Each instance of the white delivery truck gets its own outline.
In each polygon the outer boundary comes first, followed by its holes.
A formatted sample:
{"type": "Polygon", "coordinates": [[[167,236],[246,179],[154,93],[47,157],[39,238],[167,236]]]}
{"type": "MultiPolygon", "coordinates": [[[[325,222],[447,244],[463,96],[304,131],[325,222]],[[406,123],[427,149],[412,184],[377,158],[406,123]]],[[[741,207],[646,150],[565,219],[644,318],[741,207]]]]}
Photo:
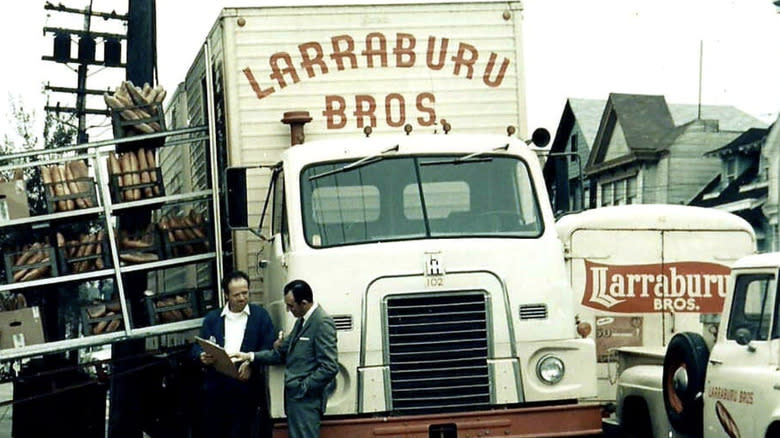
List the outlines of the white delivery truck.
{"type": "Polygon", "coordinates": [[[767,438],[780,436],[780,398],[778,394],[778,372],[780,343],[780,296],[778,292],[778,276],[780,272],[780,253],[747,256],[733,264],[725,305],[714,345],[710,347],[700,334],[689,332],[678,333],[670,341],[662,360],[662,373],[657,375],[657,367],[629,363],[624,373],[631,377],[618,388],[625,398],[644,394],[655,393],[646,406],[631,404],[618,411],[618,436],[649,437],[767,438]],[[654,385],[659,378],[664,383],[659,393],[654,385]],[[641,409],[646,407],[653,411],[649,417],[641,409]]]}
{"type": "MultiPolygon", "coordinates": [[[[278,328],[289,331],[292,323],[285,315],[281,293],[284,282],[300,277],[312,284],[316,298],[335,318],[338,331],[339,369],[335,390],[329,400],[322,432],[323,437],[368,436],[440,437],[485,436],[587,436],[601,433],[599,404],[580,402],[596,396],[595,345],[575,335],[575,306],[565,274],[563,258],[537,157],[525,143],[511,134],[526,135],[520,2],[482,2],[472,3],[224,9],[168,112],[192,123],[211,122],[222,155],[213,158],[213,167],[259,165],[260,172],[238,169],[226,177],[231,218],[241,217],[244,207],[252,224],[267,216],[261,238],[247,239],[247,234],[235,235],[231,245],[236,267],[253,271],[260,258],[263,299],[278,328]]],[[[285,436],[282,367],[270,367],[270,412],[275,421],[274,436],[285,436]]]]}
{"type": "Polygon", "coordinates": [[[599,400],[606,402],[615,401],[617,374],[617,349],[621,348],[621,355],[659,356],[674,334],[683,331],[692,331],[702,334],[711,345],[726,294],[727,281],[731,264],[739,258],[756,252],[756,239],[751,226],[740,217],[720,210],[678,205],[626,205],[594,209],[561,217],[556,224],[559,236],[563,243],[567,270],[574,292],[578,319],[594,328],[588,337],[594,339],[597,351],[599,400]]]}

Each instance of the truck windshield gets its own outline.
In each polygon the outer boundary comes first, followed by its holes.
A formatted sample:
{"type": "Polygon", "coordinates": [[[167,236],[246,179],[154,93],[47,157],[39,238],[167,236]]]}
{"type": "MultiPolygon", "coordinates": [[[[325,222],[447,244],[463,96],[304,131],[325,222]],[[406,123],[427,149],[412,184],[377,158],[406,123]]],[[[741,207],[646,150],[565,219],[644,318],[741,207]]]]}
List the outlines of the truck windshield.
{"type": "Polygon", "coordinates": [[[455,161],[459,156],[394,156],[349,170],[327,173],[342,168],[349,161],[331,162],[309,166],[301,174],[303,226],[306,239],[311,247],[326,247],[351,244],[410,239],[467,237],[495,237],[528,238],[537,237],[544,231],[536,194],[525,162],[516,157],[488,155],[477,160],[455,161]]]}

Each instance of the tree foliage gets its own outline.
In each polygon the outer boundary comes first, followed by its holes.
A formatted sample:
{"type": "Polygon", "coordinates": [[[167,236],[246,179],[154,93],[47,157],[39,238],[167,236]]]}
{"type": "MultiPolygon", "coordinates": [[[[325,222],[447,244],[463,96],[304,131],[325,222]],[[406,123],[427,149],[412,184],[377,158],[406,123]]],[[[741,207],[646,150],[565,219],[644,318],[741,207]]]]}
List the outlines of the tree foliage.
{"type": "MultiPolygon", "coordinates": [[[[35,111],[27,108],[21,100],[11,97],[9,101],[9,117],[10,133],[6,132],[0,145],[0,154],[5,156],[44,149],[52,149],[73,144],[76,137],[77,129],[67,120],[58,119],[53,113],[47,113],[40,125],[37,121],[37,115],[35,111]]],[[[0,172],[0,180],[7,180],[23,178],[26,183],[31,211],[35,214],[46,213],[46,202],[39,168],[36,166],[0,172]]],[[[32,156],[26,156],[3,160],[0,167],[29,163],[38,157],[32,156]]]]}

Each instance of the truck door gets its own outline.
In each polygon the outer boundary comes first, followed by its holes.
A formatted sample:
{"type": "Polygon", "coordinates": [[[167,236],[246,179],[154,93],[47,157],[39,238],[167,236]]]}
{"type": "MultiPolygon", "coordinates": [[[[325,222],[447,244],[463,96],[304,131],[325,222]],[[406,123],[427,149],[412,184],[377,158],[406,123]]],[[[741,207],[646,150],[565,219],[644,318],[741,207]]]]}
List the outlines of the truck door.
{"type": "Polygon", "coordinates": [[[598,391],[600,400],[615,400],[616,365],[609,363],[611,348],[627,346],[655,345],[659,342],[654,337],[659,337],[661,320],[659,314],[654,311],[654,299],[655,281],[661,274],[662,241],[660,232],[653,230],[624,230],[582,229],[574,232],[571,238],[570,259],[571,266],[570,273],[574,293],[581,305],[578,312],[580,320],[589,322],[594,329],[590,336],[595,338],[598,361],[598,391]]]}
{"type": "Polygon", "coordinates": [[[284,324],[285,309],[282,290],[288,279],[287,270],[287,254],[290,249],[290,242],[288,222],[286,207],[284,171],[280,168],[273,173],[270,188],[272,192],[271,205],[271,239],[266,254],[267,258],[264,264],[264,292],[266,296],[267,309],[273,318],[276,325],[281,328],[284,324]]]}
{"type": "MultiPolygon", "coordinates": [[[[660,335],[663,345],[667,345],[672,336],[676,333],[687,331],[702,333],[712,346],[712,334],[703,329],[700,314],[709,314],[717,317],[721,312],[727,292],[727,281],[732,263],[739,258],[753,253],[754,246],[752,236],[743,231],[715,231],[694,230],[690,231],[662,231],[664,271],[669,275],[670,296],[660,303],[663,308],[663,318],[660,335]]],[[[717,324],[710,326],[716,328],[717,324]]]]}
{"type": "Polygon", "coordinates": [[[740,274],[735,278],[734,291],[727,315],[728,320],[726,326],[721,328],[726,333],[720,333],[717,342],[711,352],[706,374],[704,393],[704,436],[727,438],[731,436],[753,437],[764,436],[766,424],[775,406],[772,402],[780,374],[777,369],[776,358],[771,353],[780,341],[780,331],[776,315],[778,310],[777,289],[777,272],[760,272],[740,274]],[[725,432],[728,427],[739,429],[736,434],[725,432]]]}

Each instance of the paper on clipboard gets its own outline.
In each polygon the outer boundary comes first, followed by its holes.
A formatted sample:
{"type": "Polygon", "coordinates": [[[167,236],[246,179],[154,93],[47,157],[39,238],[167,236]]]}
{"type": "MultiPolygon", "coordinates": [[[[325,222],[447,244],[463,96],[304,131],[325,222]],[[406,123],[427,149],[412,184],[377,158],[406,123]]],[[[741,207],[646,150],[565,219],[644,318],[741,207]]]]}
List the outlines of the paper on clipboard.
{"type": "Polygon", "coordinates": [[[207,354],[210,354],[215,360],[214,367],[218,372],[237,379],[239,378],[238,370],[236,366],[222,347],[215,343],[205,339],[195,336],[195,339],[207,354]]]}

